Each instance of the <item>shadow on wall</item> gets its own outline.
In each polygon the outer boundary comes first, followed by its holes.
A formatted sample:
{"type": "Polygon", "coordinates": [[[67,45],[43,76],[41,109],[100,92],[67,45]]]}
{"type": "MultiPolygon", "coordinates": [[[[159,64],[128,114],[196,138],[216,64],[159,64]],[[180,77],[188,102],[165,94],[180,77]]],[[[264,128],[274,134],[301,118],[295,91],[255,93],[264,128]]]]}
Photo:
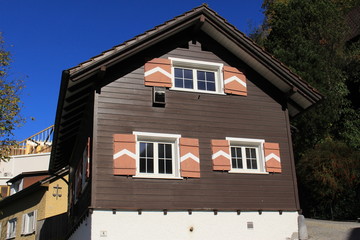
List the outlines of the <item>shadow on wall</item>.
{"type": "Polygon", "coordinates": [[[360,238],[360,228],[354,228],[350,230],[349,233],[347,240],[359,240],[360,238]]]}
{"type": "Polygon", "coordinates": [[[65,212],[65,213],[51,217],[39,222],[40,233],[38,238],[36,239],[39,240],[62,240],[66,238],[66,236],[68,228],[68,219],[67,212],[65,212]]]}

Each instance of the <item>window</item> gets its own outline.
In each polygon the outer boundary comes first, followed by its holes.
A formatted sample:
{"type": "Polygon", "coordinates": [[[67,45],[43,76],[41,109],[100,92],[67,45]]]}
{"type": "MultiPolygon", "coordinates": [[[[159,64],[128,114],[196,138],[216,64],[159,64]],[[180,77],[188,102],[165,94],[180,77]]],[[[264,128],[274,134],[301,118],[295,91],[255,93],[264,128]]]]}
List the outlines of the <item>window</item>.
{"type": "Polygon", "coordinates": [[[264,140],[253,139],[235,138],[225,138],[230,141],[231,166],[230,172],[265,172],[264,156],[263,151],[263,146],[264,140]]]}
{"type": "Polygon", "coordinates": [[[222,70],[223,64],[207,62],[191,60],[173,58],[169,58],[172,60],[172,64],[173,80],[172,89],[177,90],[193,91],[211,93],[223,93],[222,74],[222,70]]]}
{"type": "Polygon", "coordinates": [[[137,158],[136,177],[174,178],[180,177],[179,168],[179,157],[178,143],[180,135],[163,134],[134,132],[137,138],[136,149],[137,154],[137,158]]]}
{"type": "Polygon", "coordinates": [[[19,180],[13,183],[12,184],[10,187],[10,194],[12,195],[22,190],[23,188],[23,179],[19,180]]]}
{"type": "Polygon", "coordinates": [[[5,238],[8,238],[6,239],[15,238],[16,234],[16,228],[17,222],[17,218],[12,218],[14,219],[9,220],[7,224],[7,237],[5,238]]]}
{"type": "Polygon", "coordinates": [[[36,224],[36,211],[33,211],[23,215],[22,220],[22,234],[24,235],[31,234],[35,232],[36,224]]]}

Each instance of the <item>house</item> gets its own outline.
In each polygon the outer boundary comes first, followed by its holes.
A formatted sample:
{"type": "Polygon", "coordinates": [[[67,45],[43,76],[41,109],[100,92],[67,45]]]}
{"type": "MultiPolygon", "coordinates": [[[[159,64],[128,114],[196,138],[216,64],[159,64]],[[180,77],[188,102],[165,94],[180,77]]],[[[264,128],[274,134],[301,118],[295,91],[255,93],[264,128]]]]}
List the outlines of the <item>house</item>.
{"type": "Polygon", "coordinates": [[[55,124],[54,139],[49,169],[53,172],[70,165],[69,204],[70,227],[67,239],[278,239],[295,238],[298,231],[299,204],[289,120],[317,103],[323,96],[206,5],[201,5],[68,70],[63,71],[55,124]]]}
{"type": "Polygon", "coordinates": [[[54,127],[53,125],[19,142],[15,147],[11,148],[9,160],[7,161],[0,161],[0,192],[2,198],[7,197],[10,193],[10,189],[7,183],[9,180],[22,173],[25,172],[47,171],[49,166],[50,154],[52,142],[52,135],[54,127]]]}
{"type": "Polygon", "coordinates": [[[0,202],[0,240],[7,239],[33,239],[42,240],[63,239],[63,233],[67,228],[67,181],[68,169],[62,169],[51,177],[47,171],[29,172],[20,174],[10,180],[12,194],[1,201],[0,202]]]}

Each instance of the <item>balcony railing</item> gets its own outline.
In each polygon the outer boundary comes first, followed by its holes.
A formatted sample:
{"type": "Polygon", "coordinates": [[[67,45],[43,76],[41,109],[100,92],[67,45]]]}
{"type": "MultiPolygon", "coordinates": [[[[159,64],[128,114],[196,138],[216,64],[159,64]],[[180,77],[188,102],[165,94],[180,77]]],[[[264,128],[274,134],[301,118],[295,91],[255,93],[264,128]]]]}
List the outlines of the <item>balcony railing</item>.
{"type": "Polygon", "coordinates": [[[11,156],[18,155],[34,154],[51,152],[52,142],[53,137],[54,125],[51,126],[29,137],[22,141],[17,143],[17,145],[11,148],[10,153],[11,156]]]}

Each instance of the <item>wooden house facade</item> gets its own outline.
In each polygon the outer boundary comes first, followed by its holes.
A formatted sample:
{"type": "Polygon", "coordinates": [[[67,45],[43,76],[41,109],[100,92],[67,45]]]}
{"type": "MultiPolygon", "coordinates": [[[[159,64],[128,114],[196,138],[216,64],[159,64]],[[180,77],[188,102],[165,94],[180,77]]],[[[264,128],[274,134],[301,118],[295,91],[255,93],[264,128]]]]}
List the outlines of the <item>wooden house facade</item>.
{"type": "Polygon", "coordinates": [[[70,164],[69,207],[71,228],[68,235],[69,239],[179,239],[284,239],[296,235],[299,206],[289,120],[321,100],[320,94],[207,6],[202,5],[101,54],[73,68],[63,71],[50,164],[51,172],[70,164]]]}

